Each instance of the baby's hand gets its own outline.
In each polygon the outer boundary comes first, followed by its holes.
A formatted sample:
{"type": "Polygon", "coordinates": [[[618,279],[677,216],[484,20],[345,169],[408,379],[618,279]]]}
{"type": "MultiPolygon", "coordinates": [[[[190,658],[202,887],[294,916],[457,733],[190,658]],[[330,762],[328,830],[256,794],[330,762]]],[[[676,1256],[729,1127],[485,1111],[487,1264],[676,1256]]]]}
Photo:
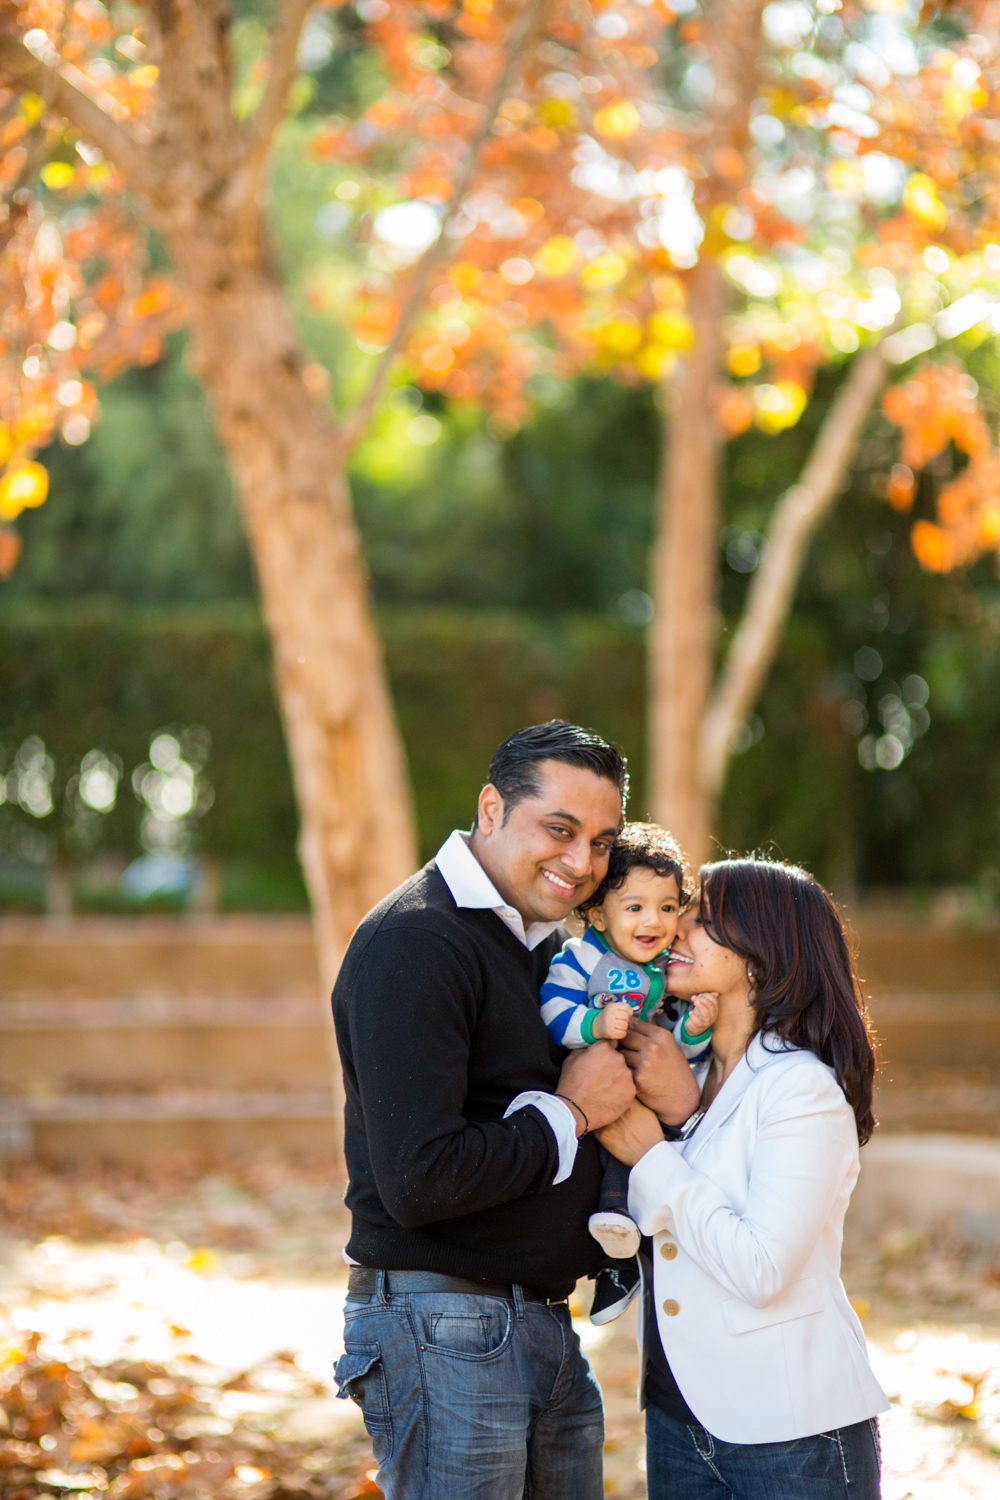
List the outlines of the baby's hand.
{"type": "Polygon", "coordinates": [[[595,1037],[616,1041],[622,1039],[627,1033],[632,1011],[627,1003],[619,1001],[605,1005],[600,1011],[592,1024],[592,1033],[595,1037]]]}
{"type": "Polygon", "coordinates": [[[702,992],[692,997],[691,1009],[686,1018],[685,1027],[688,1035],[694,1037],[702,1034],[713,1026],[718,1016],[719,1006],[719,996],[717,992],[702,992]]]}

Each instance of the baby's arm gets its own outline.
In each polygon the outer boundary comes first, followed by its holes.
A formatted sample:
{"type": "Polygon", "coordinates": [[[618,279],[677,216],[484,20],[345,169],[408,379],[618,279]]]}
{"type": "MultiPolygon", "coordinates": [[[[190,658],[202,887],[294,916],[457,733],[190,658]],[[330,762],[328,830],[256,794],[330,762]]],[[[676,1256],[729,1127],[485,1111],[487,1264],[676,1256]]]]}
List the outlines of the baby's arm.
{"type": "Polygon", "coordinates": [[[593,964],[580,939],[571,939],[555,957],[540,991],[542,1019],[551,1037],[557,1044],[570,1049],[579,1049],[591,1044],[599,1036],[592,1028],[603,1012],[587,1005],[588,970],[593,964]]]}
{"type": "Polygon", "coordinates": [[[718,993],[704,992],[694,996],[689,1009],[674,1027],[674,1037],[685,1056],[691,1061],[702,1055],[710,1044],[712,1027],[717,1019],[719,1006],[718,993]]]}

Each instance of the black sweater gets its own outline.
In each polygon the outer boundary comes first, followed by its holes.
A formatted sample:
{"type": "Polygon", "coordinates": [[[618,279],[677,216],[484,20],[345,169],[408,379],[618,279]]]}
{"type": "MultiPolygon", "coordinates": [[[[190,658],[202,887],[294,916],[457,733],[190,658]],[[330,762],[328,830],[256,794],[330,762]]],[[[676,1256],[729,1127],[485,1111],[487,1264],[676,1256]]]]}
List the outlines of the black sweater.
{"type": "Polygon", "coordinates": [[[522,1090],[554,1091],[565,1052],[551,1042],[539,1012],[539,989],[558,944],[555,934],[529,952],[493,911],[459,908],[433,862],[382,901],[363,921],[351,940],[332,998],[345,1087],[345,1154],[350,1178],[346,1201],[354,1219],[347,1253],[370,1268],[430,1270],[480,1280],[520,1283],[553,1297],[567,1295],[578,1277],[594,1274],[603,1262],[603,1252],[587,1231],[587,1216],[597,1205],[601,1174],[596,1142],[583,1138],[570,1179],[552,1187],[559,1161],[555,1137],[543,1114],[530,1106],[503,1120],[508,1105],[522,1090]]]}

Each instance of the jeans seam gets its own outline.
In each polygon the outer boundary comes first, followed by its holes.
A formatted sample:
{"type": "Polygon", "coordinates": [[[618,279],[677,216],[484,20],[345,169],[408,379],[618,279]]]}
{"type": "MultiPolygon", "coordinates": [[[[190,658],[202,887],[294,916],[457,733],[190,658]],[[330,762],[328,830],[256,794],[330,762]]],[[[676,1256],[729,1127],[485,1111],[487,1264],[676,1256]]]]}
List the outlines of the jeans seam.
{"type": "Polygon", "coordinates": [[[698,1442],[694,1429],[688,1425],[687,1429],[693,1445],[698,1455],[719,1481],[729,1489],[729,1486],[714,1461],[715,1451],[715,1444],[713,1436],[707,1429],[703,1429],[708,1440],[708,1452],[704,1452],[698,1442]]]}
{"type": "Polygon", "coordinates": [[[423,1451],[423,1463],[425,1480],[428,1484],[431,1470],[431,1441],[429,1411],[426,1377],[422,1353],[413,1318],[409,1295],[405,1299],[404,1315],[408,1325],[413,1344],[414,1356],[420,1380],[420,1421],[423,1451]]]}
{"type": "Polygon", "coordinates": [[[568,1363],[569,1355],[569,1340],[572,1336],[572,1327],[568,1329],[563,1319],[550,1311],[548,1315],[555,1321],[559,1329],[561,1344],[561,1354],[559,1366],[547,1401],[543,1410],[547,1410],[551,1406],[557,1402],[557,1393],[562,1385],[569,1377],[568,1363]]]}
{"type": "MultiPolygon", "coordinates": [[[[537,1426],[555,1402],[556,1394],[566,1364],[567,1350],[566,1328],[561,1319],[556,1318],[560,1333],[561,1343],[561,1355],[558,1369],[547,1399],[539,1408],[534,1417],[529,1421],[527,1431],[527,1440],[530,1445],[537,1426]]],[[[532,1500],[526,1490],[524,1500],[532,1500]]],[[[554,1316],[549,1310],[545,1309],[547,1315],[554,1316]]]]}
{"type": "Polygon", "coordinates": [[[841,1433],[841,1429],[835,1429],[831,1435],[836,1442],[839,1452],[845,1487],[845,1491],[850,1491],[850,1480],[843,1445],[841,1433]]]}

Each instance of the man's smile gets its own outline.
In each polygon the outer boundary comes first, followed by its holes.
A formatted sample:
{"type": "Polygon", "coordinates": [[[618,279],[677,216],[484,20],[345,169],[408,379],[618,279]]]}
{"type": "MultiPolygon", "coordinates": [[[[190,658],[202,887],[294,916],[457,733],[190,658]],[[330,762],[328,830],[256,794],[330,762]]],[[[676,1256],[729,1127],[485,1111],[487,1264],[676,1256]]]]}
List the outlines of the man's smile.
{"type": "Polygon", "coordinates": [[[577,888],[579,882],[571,880],[549,869],[543,867],[541,873],[551,884],[557,893],[561,896],[568,896],[573,894],[577,888]]]}

